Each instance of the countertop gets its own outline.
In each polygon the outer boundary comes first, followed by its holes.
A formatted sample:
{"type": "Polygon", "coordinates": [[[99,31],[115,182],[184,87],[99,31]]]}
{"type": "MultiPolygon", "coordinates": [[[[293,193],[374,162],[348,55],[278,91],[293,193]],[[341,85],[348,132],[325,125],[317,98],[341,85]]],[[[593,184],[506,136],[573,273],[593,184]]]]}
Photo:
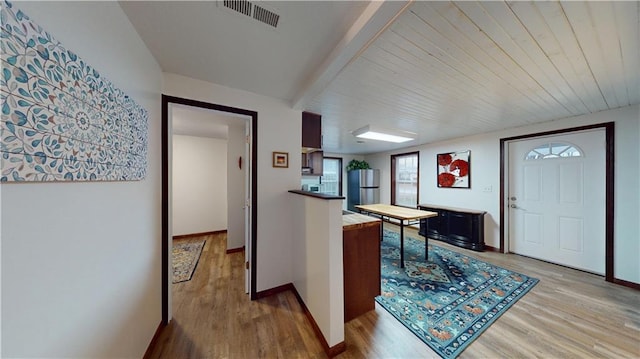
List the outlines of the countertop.
{"type": "Polygon", "coordinates": [[[484,214],[487,212],[485,211],[460,208],[443,206],[438,205],[426,204],[418,204],[418,207],[424,207],[429,208],[446,210],[454,212],[458,212],[476,214],[484,214]]]}
{"type": "Polygon", "coordinates": [[[351,214],[345,214],[342,216],[343,226],[343,230],[349,230],[364,227],[370,225],[374,225],[382,220],[380,219],[365,215],[357,213],[353,213],[351,214]]]}
{"type": "Polygon", "coordinates": [[[318,198],[320,199],[331,200],[344,200],[345,198],[346,197],[331,195],[325,194],[317,192],[304,191],[300,190],[289,190],[288,192],[301,195],[318,198]]]}

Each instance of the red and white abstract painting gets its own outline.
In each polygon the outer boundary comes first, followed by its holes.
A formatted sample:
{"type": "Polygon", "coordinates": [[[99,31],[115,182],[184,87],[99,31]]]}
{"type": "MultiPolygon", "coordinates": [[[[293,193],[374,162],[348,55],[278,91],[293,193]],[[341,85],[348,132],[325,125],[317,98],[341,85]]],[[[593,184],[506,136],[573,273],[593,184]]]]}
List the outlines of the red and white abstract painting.
{"type": "Polygon", "coordinates": [[[441,188],[470,188],[470,150],[446,153],[437,154],[437,185],[441,188]]]}

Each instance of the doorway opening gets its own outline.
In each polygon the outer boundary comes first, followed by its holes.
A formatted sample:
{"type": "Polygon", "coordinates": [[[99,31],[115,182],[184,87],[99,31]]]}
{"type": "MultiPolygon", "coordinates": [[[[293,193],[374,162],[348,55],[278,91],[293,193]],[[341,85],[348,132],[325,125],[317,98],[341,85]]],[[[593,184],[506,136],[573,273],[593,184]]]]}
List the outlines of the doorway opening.
{"type": "Polygon", "coordinates": [[[248,183],[250,200],[246,202],[247,211],[246,216],[249,220],[247,227],[249,234],[247,253],[249,253],[249,295],[251,300],[256,299],[256,261],[257,198],[257,114],[258,112],[172,96],[162,95],[162,234],[162,324],[168,324],[171,318],[171,295],[170,246],[172,235],[170,231],[170,175],[170,148],[172,135],[170,125],[171,105],[182,105],[202,109],[211,110],[232,115],[243,115],[250,119],[250,126],[247,126],[251,135],[247,137],[247,144],[250,160],[248,183]]]}
{"type": "Polygon", "coordinates": [[[605,215],[604,234],[605,232],[605,280],[609,282],[615,282],[614,273],[614,162],[614,122],[605,123],[558,130],[531,134],[500,139],[500,244],[499,252],[504,252],[508,249],[506,245],[506,239],[509,234],[509,229],[506,222],[509,205],[508,182],[511,169],[508,168],[509,160],[509,143],[519,140],[563,134],[604,128],[605,132],[605,151],[604,155],[605,161],[605,190],[605,199],[603,204],[605,215]]]}

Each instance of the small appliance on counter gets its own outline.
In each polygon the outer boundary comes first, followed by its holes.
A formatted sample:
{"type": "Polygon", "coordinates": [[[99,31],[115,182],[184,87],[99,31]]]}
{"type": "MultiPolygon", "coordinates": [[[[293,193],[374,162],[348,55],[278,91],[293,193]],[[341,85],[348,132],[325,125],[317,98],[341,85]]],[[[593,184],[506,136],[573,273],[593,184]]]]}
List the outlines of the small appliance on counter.
{"type": "Polygon", "coordinates": [[[321,192],[322,190],[322,186],[323,185],[315,183],[317,184],[311,183],[313,184],[302,184],[302,188],[301,186],[302,191],[313,192],[321,192]]]}

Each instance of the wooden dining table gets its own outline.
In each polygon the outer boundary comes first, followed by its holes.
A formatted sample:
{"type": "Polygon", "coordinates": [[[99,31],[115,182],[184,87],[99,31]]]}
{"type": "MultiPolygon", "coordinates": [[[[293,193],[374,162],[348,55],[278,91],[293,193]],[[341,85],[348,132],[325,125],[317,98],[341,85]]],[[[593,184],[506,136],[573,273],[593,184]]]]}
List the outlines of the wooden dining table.
{"type": "MultiPolygon", "coordinates": [[[[362,213],[379,216],[383,219],[383,224],[385,217],[398,220],[400,224],[400,267],[404,269],[404,227],[408,225],[419,223],[419,219],[434,217],[438,215],[438,213],[434,212],[386,204],[368,204],[366,205],[356,205],[355,207],[362,213]]],[[[428,239],[425,235],[425,261],[428,261],[428,239]]]]}

